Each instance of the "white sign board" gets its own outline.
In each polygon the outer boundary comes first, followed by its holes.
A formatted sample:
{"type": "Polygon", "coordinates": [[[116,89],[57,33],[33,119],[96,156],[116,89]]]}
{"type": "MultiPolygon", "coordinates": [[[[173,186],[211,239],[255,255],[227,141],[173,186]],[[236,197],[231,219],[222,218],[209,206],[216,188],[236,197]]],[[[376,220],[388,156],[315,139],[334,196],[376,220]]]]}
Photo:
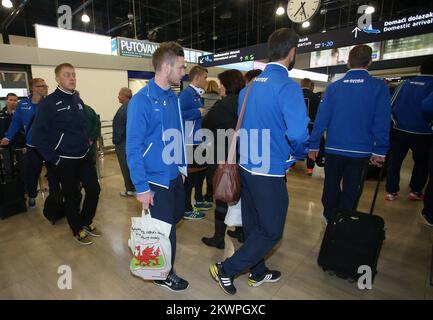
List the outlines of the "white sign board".
{"type": "Polygon", "coordinates": [[[39,48],[80,52],[111,55],[111,37],[76,31],[63,29],[41,25],[36,24],[35,26],[37,42],[39,48]]]}

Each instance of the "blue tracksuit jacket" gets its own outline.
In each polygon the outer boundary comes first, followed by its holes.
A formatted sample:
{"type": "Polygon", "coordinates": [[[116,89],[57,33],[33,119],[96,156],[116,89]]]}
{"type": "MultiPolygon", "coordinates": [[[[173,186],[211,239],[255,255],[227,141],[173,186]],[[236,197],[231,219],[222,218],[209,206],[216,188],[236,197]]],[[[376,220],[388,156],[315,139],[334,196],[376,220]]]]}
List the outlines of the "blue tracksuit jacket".
{"type": "Polygon", "coordinates": [[[366,69],[351,69],[342,80],[337,81],[329,86],[320,105],[310,140],[310,151],[318,151],[322,135],[326,130],[326,142],[325,149],[327,153],[359,158],[368,157],[372,155],[385,156],[389,148],[389,138],[391,110],[391,102],[388,88],[385,83],[370,76],[366,69]]]}

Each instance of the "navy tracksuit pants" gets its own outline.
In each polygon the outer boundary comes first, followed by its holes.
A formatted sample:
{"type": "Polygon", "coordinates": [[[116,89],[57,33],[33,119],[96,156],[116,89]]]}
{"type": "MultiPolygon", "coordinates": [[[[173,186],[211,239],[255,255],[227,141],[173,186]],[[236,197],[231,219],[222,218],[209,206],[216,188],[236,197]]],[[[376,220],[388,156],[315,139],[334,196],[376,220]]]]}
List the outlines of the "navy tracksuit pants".
{"type": "Polygon", "coordinates": [[[430,148],[433,137],[432,135],[422,135],[409,133],[394,129],[393,128],[391,135],[391,148],[387,174],[386,189],[387,193],[395,193],[399,192],[400,172],[402,164],[410,148],[411,149],[414,162],[414,165],[409,186],[410,186],[412,192],[418,192],[422,193],[428,178],[428,164],[430,148]]]}
{"type": "Polygon", "coordinates": [[[180,173],[175,179],[170,181],[170,185],[168,189],[150,183],[149,186],[151,190],[155,192],[154,197],[154,206],[150,206],[150,212],[153,218],[172,224],[171,232],[169,237],[171,245],[172,255],[172,266],[174,266],[176,251],[176,224],[183,218],[185,197],[183,181],[180,173]]]}
{"type": "Polygon", "coordinates": [[[282,237],[289,202],[287,190],[284,177],[271,177],[254,175],[240,168],[241,181],[242,185],[241,197],[242,201],[241,205],[243,226],[245,241],[243,245],[229,258],[223,262],[223,270],[230,276],[235,276],[248,269],[255,275],[260,275],[264,273],[266,268],[264,258],[274,247],[282,237]]]}
{"type": "MultiPolygon", "coordinates": [[[[29,198],[36,198],[37,194],[37,187],[39,178],[43,164],[44,160],[42,156],[38,153],[36,149],[32,147],[27,147],[27,151],[24,158],[25,158],[26,182],[26,186],[29,198]]],[[[59,183],[54,172],[53,172],[50,166],[51,165],[47,165],[47,176],[49,185],[49,189],[50,193],[59,191],[59,183]]]]}
{"type": "Polygon", "coordinates": [[[322,202],[324,209],[324,215],[327,220],[332,220],[336,209],[356,210],[360,196],[362,193],[363,185],[369,158],[361,158],[349,157],[326,153],[325,170],[325,176],[324,187],[322,197],[322,202]]]}
{"type": "Polygon", "coordinates": [[[424,202],[424,207],[422,213],[427,216],[428,221],[433,221],[433,143],[430,148],[429,165],[429,180],[425,191],[424,202]]]}
{"type": "Polygon", "coordinates": [[[88,226],[92,224],[95,216],[99,199],[100,187],[98,180],[96,168],[92,156],[88,153],[83,159],[71,159],[61,158],[59,164],[52,167],[61,184],[63,193],[66,201],[65,205],[67,221],[72,231],[74,236],[81,230],[83,226],[88,226]],[[81,187],[85,190],[85,196],[81,209],[81,199],[82,201],[81,187]]]}

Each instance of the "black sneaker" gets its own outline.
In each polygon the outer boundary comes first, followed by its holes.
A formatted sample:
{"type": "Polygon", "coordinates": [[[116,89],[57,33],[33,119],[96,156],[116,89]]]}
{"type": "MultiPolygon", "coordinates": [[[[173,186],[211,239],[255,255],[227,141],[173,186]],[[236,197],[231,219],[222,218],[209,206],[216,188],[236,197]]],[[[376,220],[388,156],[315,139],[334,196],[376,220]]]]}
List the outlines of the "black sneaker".
{"type": "Polygon", "coordinates": [[[233,295],[236,293],[236,289],[233,283],[233,277],[230,277],[224,273],[222,264],[223,263],[219,262],[218,263],[210,265],[210,272],[213,279],[218,282],[223,291],[228,294],[233,295]]]}
{"type": "Polygon", "coordinates": [[[93,241],[89,239],[87,234],[82,228],[77,234],[75,237],[75,238],[80,244],[85,245],[89,245],[93,244],[93,241]]]}
{"type": "Polygon", "coordinates": [[[279,281],[281,277],[281,272],[267,269],[266,270],[261,276],[254,275],[250,273],[249,276],[248,281],[248,285],[253,287],[257,287],[266,282],[274,283],[275,282],[279,281]]]}
{"type": "Polygon", "coordinates": [[[240,243],[244,243],[245,241],[244,237],[243,230],[242,228],[236,227],[236,229],[234,230],[228,230],[227,233],[230,237],[236,238],[240,243]]]}
{"type": "Polygon", "coordinates": [[[95,226],[91,224],[92,225],[87,226],[83,226],[83,229],[86,234],[95,237],[100,237],[101,235],[101,233],[97,230],[95,226]]]}
{"type": "Polygon", "coordinates": [[[185,290],[189,287],[189,283],[185,280],[176,275],[176,274],[172,269],[169,274],[165,280],[155,280],[154,283],[159,286],[164,287],[174,292],[180,292],[185,290]]]}

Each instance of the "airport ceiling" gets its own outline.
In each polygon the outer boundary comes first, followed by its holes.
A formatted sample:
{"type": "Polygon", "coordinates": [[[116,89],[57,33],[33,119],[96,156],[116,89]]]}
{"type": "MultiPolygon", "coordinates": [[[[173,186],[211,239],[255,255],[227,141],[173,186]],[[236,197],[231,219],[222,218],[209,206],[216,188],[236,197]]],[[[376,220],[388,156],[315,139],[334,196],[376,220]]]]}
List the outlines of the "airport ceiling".
{"type": "Polygon", "coordinates": [[[183,46],[213,52],[218,52],[265,42],[270,34],[278,27],[293,27],[301,35],[320,32],[324,29],[332,30],[356,24],[358,18],[357,9],[359,5],[368,4],[375,6],[374,20],[386,19],[429,9],[433,9],[433,0],[376,0],[372,1],[338,0],[322,0],[319,12],[311,19],[311,27],[305,30],[298,24],[292,24],[286,14],[279,16],[275,14],[277,7],[281,4],[286,7],[288,1],[268,0],[73,0],[54,1],[28,0],[11,0],[15,8],[7,9],[0,5],[0,30],[5,34],[34,37],[34,24],[57,26],[57,7],[63,4],[71,6],[73,13],[72,29],[107,35],[143,39],[159,42],[172,40],[179,41],[183,46]],[[90,17],[90,23],[86,24],[80,20],[84,12],[90,17]]]}

